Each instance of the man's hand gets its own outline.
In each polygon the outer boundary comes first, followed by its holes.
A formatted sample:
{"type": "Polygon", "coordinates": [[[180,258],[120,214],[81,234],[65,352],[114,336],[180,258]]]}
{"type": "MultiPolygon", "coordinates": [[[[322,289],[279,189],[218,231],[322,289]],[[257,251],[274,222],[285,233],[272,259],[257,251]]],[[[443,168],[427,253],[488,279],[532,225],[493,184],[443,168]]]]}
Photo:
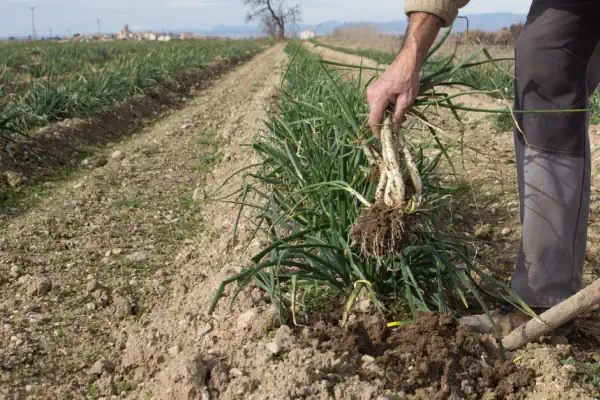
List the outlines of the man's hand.
{"type": "Polygon", "coordinates": [[[385,111],[389,104],[394,104],[394,109],[392,118],[393,128],[395,132],[404,121],[404,114],[407,108],[410,107],[416,98],[419,88],[419,68],[415,67],[413,60],[402,60],[401,54],[394,62],[376,82],[367,89],[367,100],[370,107],[369,124],[376,137],[380,137],[381,123],[385,111]]]}
{"type": "Polygon", "coordinates": [[[394,130],[397,130],[404,121],[404,115],[406,111],[414,102],[418,94],[420,82],[419,71],[430,48],[442,25],[441,19],[431,14],[420,12],[410,14],[409,24],[402,50],[398,55],[395,60],[379,79],[379,80],[367,89],[367,100],[370,107],[369,124],[376,137],[379,138],[381,129],[381,123],[385,111],[389,104],[394,104],[393,120],[394,130]]]}

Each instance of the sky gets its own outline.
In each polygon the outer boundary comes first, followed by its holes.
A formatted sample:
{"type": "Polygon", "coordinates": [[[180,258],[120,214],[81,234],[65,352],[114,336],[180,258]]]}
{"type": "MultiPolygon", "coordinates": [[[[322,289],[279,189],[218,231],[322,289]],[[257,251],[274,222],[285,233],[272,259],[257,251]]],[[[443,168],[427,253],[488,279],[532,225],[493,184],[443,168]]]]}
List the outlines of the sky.
{"type": "MultiPolygon", "coordinates": [[[[35,23],[37,36],[48,36],[51,28],[54,35],[62,35],[78,33],[93,33],[97,31],[97,19],[101,19],[100,26],[102,32],[117,32],[127,23],[132,31],[145,30],[162,30],[209,29],[216,25],[244,25],[245,10],[240,0],[0,0],[0,37],[27,35],[31,33],[31,12],[28,7],[37,7],[35,11],[35,23]]],[[[303,13],[302,23],[315,24],[329,20],[348,22],[368,21],[381,22],[404,19],[402,0],[287,0],[300,2],[303,13]]],[[[521,0],[492,1],[488,0],[471,0],[470,4],[461,10],[461,14],[472,14],[496,12],[511,12],[521,14],[526,14],[530,2],[521,0]]]]}

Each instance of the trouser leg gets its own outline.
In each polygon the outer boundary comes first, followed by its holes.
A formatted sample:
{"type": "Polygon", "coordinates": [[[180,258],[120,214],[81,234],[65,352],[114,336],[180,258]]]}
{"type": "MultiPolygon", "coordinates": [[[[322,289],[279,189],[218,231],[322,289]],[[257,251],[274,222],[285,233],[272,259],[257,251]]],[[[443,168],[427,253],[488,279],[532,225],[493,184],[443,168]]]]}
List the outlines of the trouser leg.
{"type": "Polygon", "coordinates": [[[590,193],[590,180],[591,176],[589,142],[586,144],[585,155],[581,157],[563,156],[534,150],[528,147],[515,134],[515,142],[521,203],[522,236],[513,279],[513,288],[520,297],[532,307],[550,307],[566,299],[581,289],[582,275],[586,246],[590,193]]]}
{"type": "MultiPolygon", "coordinates": [[[[582,275],[586,245],[590,192],[590,150],[587,132],[587,113],[518,114],[515,132],[515,146],[521,210],[522,236],[512,284],[516,293],[532,307],[550,307],[569,297],[581,289],[582,275]]],[[[600,9],[600,1],[533,1],[526,26],[516,46],[515,110],[545,110],[582,109],[587,106],[587,100],[593,89],[589,85],[588,65],[600,37],[600,30],[590,16],[600,9]]]]}

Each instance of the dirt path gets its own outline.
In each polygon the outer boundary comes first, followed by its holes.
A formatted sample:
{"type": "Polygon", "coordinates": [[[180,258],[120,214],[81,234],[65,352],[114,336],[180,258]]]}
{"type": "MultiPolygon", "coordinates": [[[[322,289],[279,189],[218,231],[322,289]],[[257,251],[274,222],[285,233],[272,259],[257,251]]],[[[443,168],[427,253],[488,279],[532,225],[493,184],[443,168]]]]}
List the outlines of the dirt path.
{"type": "Polygon", "coordinates": [[[48,190],[48,196],[25,215],[1,220],[0,256],[0,398],[91,398],[131,391],[136,383],[151,375],[152,367],[140,363],[141,370],[133,370],[131,348],[125,346],[131,330],[141,329],[154,319],[163,330],[151,337],[144,333],[142,349],[135,357],[147,355],[147,344],[157,340],[166,347],[152,347],[155,357],[175,358],[173,347],[190,314],[180,313],[185,302],[195,302],[194,308],[201,314],[205,311],[217,280],[206,278],[225,266],[226,259],[235,266],[240,257],[224,255],[231,235],[233,208],[204,201],[204,195],[228,174],[252,161],[248,150],[240,146],[251,141],[263,125],[260,119],[276,94],[281,64],[286,57],[280,45],[262,53],[219,80],[187,106],[124,142],[115,145],[106,153],[88,159],[89,168],[62,185],[48,190]],[[201,297],[187,294],[200,288],[205,293],[201,297]],[[111,377],[93,383],[103,372],[111,377]]]}

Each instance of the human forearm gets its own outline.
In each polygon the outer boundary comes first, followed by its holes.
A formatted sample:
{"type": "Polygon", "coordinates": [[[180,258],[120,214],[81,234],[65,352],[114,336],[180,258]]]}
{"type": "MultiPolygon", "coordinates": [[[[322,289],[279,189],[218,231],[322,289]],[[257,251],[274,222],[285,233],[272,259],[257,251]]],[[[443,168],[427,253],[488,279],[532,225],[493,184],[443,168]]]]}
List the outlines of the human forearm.
{"type": "Polygon", "coordinates": [[[403,47],[394,61],[375,83],[370,86],[367,91],[367,99],[370,108],[369,119],[369,124],[375,136],[379,137],[381,129],[380,125],[385,111],[390,104],[394,104],[392,118],[395,130],[403,123],[406,110],[412,105],[418,94],[420,82],[419,73],[426,56],[442,26],[450,26],[456,17],[460,8],[465,6],[469,0],[405,0],[405,11],[409,18],[409,25],[403,47]]]}
{"type": "Polygon", "coordinates": [[[442,20],[435,15],[423,12],[410,13],[410,18],[403,46],[397,57],[395,62],[401,62],[406,65],[407,69],[419,69],[422,65],[428,52],[432,45],[442,26],[442,20]]]}
{"type": "Polygon", "coordinates": [[[369,123],[375,135],[379,138],[380,130],[380,124],[385,110],[390,103],[394,104],[393,123],[396,130],[403,123],[405,110],[412,105],[418,93],[419,87],[419,72],[427,54],[442,25],[442,20],[437,16],[423,12],[410,13],[410,19],[403,47],[393,62],[377,82],[370,86],[367,91],[367,98],[370,108],[369,123]]]}

